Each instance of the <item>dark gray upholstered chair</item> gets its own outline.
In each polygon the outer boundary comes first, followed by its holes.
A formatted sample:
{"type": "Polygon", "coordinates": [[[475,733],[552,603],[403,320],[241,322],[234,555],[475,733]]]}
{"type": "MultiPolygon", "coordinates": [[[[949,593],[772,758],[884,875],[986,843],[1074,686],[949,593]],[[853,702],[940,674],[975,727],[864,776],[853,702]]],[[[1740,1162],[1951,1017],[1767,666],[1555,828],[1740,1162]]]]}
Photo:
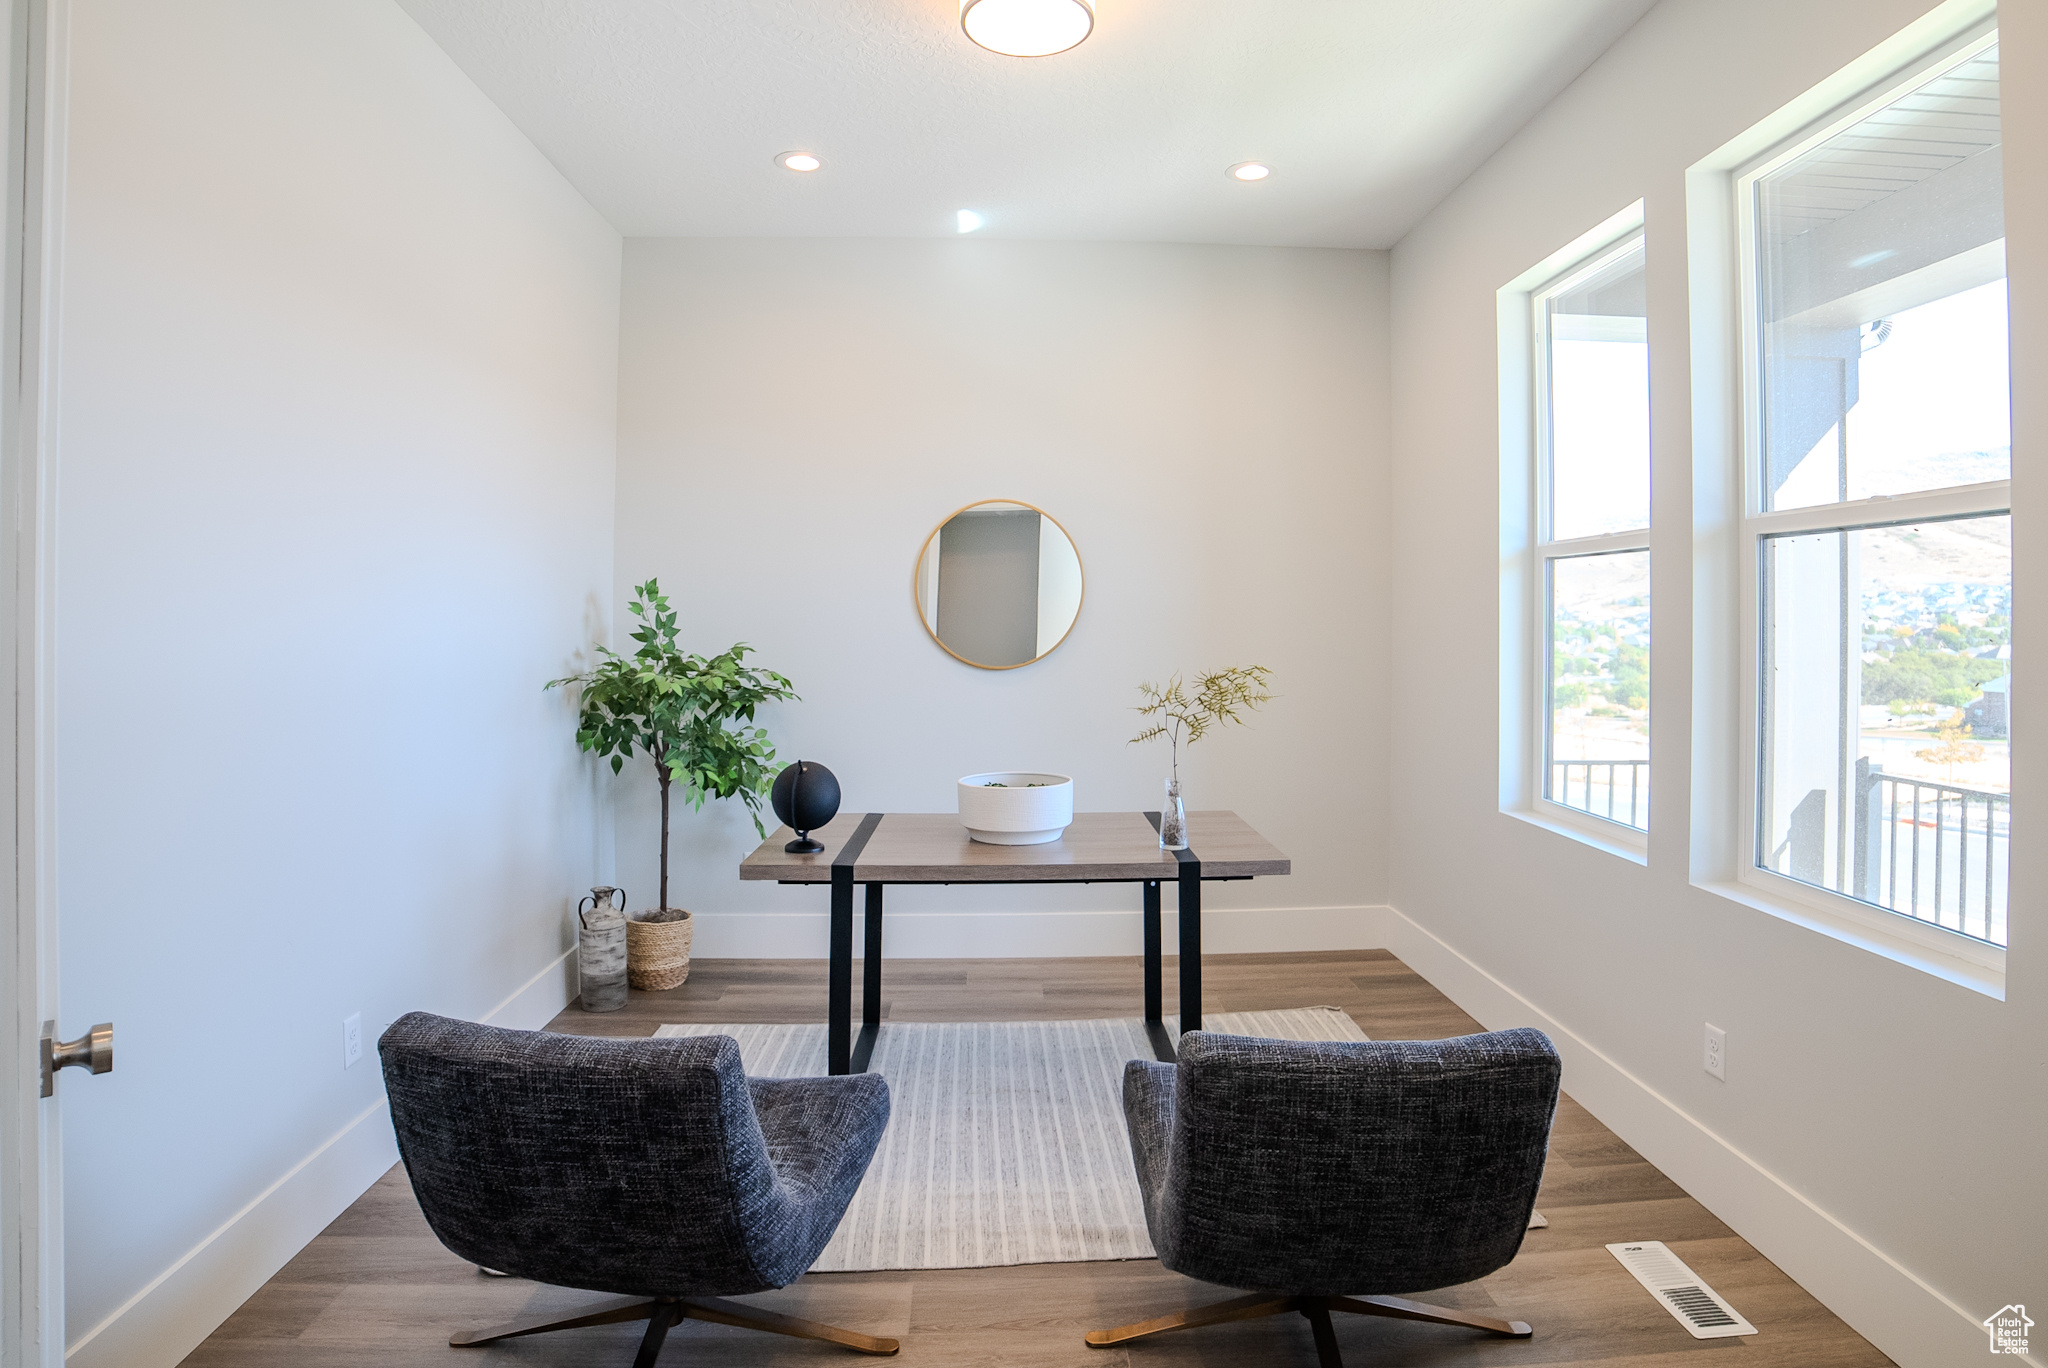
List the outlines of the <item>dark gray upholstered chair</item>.
{"type": "Polygon", "coordinates": [[[619,1040],[499,1029],[414,1012],[394,1023],[378,1042],[398,1145],[421,1207],[436,1236],[459,1257],[492,1270],[556,1285],[622,1295],[566,1318],[544,1318],[451,1337],[451,1346],[473,1346],[546,1331],[644,1319],[650,1321],[635,1368],[652,1368],[668,1329],[685,1317],[827,1341],[872,1354],[895,1354],[897,1343],[720,1299],[787,1286],[809,1269],[837,1227],[889,1120],[888,1086],[877,1074],[776,1080],[746,1078],[732,1037],[619,1040]]]}
{"type": "Polygon", "coordinates": [[[1322,1368],[1342,1366],[1329,1313],[1339,1311],[1470,1327],[1503,1336],[1527,1337],[1530,1326],[1411,1302],[1395,1295],[1472,1281],[1508,1264],[1519,1250],[1541,1179],[1561,1066],[1546,1035],[1524,1029],[1435,1041],[1295,1042],[1191,1032],[1182,1038],[1178,1066],[1132,1060],[1125,1069],[1124,1104],[1148,1228],[1163,1267],[1251,1294],[1207,1307],[1086,1335],[1090,1345],[1107,1346],[1179,1328],[1295,1312],[1310,1320],[1322,1368]]]}

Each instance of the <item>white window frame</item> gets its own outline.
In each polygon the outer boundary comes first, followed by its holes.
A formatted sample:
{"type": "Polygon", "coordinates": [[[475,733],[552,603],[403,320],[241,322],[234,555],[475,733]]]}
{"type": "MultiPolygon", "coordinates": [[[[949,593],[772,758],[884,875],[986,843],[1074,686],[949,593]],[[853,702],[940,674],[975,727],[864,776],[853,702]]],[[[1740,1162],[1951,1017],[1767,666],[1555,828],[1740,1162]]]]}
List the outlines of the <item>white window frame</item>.
{"type": "Polygon", "coordinates": [[[1758,311],[1755,187],[1761,178],[1891,103],[1922,83],[1999,41],[1994,20],[1983,19],[1922,52],[1823,117],[1722,174],[1732,193],[1733,280],[1738,364],[1737,452],[1740,488],[1735,541],[1737,642],[1735,823],[1729,837],[1733,884],[1694,880],[1743,902],[1995,996],[2003,997],[2005,948],[1770,871],[1756,862],[1762,729],[1761,561],[1768,539],[1789,534],[1852,530],[2010,512],[2010,479],[1810,507],[1767,511],[1764,506],[1761,336],[1758,311]]]}
{"type": "Polygon", "coordinates": [[[1551,655],[1551,565],[1556,560],[1619,552],[1650,552],[1650,526],[1621,533],[1555,540],[1551,528],[1550,344],[1547,302],[1644,244],[1645,238],[1640,202],[1544,262],[1502,293],[1519,297],[1520,323],[1527,341],[1528,425],[1525,448],[1529,491],[1526,625],[1521,640],[1528,642],[1526,691],[1527,739],[1520,815],[1640,862],[1647,862],[1649,831],[1576,808],[1548,796],[1551,757],[1550,699],[1553,673],[1551,655]]]}

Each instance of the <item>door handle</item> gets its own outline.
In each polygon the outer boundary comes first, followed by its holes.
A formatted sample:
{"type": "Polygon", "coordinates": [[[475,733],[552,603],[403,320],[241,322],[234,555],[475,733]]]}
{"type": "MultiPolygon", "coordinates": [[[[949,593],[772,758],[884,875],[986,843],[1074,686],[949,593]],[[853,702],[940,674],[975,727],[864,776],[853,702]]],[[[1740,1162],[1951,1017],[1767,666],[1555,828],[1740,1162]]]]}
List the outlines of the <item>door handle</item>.
{"type": "Polygon", "coordinates": [[[112,1023],[100,1023],[93,1026],[87,1034],[71,1042],[59,1042],[56,1038],[56,1022],[46,1021],[41,1036],[41,1096],[47,1098],[54,1095],[57,1070],[72,1067],[85,1067],[94,1075],[111,1072],[114,1060],[112,1023]]]}

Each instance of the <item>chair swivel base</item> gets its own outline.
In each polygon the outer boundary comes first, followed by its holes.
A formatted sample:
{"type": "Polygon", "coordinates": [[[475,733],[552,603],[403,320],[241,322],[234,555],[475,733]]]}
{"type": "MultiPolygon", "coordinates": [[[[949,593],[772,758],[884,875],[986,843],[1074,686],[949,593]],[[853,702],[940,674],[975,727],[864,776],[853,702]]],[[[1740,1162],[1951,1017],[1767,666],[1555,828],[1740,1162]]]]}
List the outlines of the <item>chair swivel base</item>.
{"type": "Polygon", "coordinates": [[[1317,1348],[1320,1368],[1343,1368],[1329,1314],[1333,1311],[1475,1328],[1501,1337],[1528,1338],[1534,1334],[1529,1323],[1479,1316],[1390,1296],[1279,1296],[1256,1292],[1239,1298],[1104,1331],[1089,1332],[1084,1339],[1092,1347],[1106,1347],[1174,1330],[1297,1312],[1310,1321],[1317,1348]]]}
{"type": "Polygon", "coordinates": [[[669,1329],[686,1318],[837,1344],[862,1353],[880,1356],[896,1355],[900,1347],[897,1339],[872,1336],[715,1297],[621,1297],[592,1305],[571,1315],[533,1318],[451,1336],[450,1347],[478,1347],[506,1339],[597,1325],[646,1320],[650,1322],[633,1368],[653,1368],[669,1329]]]}

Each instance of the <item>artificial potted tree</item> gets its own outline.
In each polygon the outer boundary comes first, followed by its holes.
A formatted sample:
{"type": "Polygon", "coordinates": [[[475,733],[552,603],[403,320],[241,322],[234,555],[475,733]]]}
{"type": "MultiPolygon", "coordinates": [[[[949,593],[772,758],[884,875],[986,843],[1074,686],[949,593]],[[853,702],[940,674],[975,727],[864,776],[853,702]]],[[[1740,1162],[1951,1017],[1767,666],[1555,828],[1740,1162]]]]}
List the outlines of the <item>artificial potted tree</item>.
{"type": "Polygon", "coordinates": [[[580,749],[609,759],[615,775],[636,751],[652,759],[660,797],[659,894],[655,908],[628,915],[629,980],[634,988],[657,990],[678,987],[687,977],[693,921],[689,912],[669,905],[669,828],[672,790],[680,784],[683,800],[700,810],[707,798],[741,798],[764,839],[760,808],[772,788],[775,752],[765,730],[754,723],[756,709],[763,703],[798,698],[786,676],[743,664],[752,648],[740,642],[713,658],[684,653],[676,642],[678,618],[654,578],[635,588],[627,607],[639,624],[630,636],[640,645],[630,657],[596,645],[598,662],[590,671],[549,682],[547,688],[574,685],[580,688],[577,739],[580,749]]]}

